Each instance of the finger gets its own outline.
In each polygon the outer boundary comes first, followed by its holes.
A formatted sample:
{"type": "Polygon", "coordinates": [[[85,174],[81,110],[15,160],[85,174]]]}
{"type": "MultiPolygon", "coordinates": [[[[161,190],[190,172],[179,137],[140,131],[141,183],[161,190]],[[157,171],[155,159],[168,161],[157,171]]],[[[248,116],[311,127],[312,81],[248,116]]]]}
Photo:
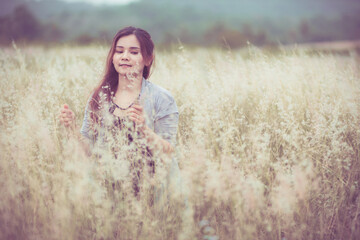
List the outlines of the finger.
{"type": "Polygon", "coordinates": [[[65,104],[61,107],[60,112],[73,112],[69,107],[67,104],[65,104]]]}
{"type": "Polygon", "coordinates": [[[138,121],[141,119],[141,116],[137,114],[133,113],[131,113],[127,116],[130,118],[132,118],[138,121]]]}
{"type": "Polygon", "coordinates": [[[138,124],[143,124],[145,123],[145,119],[140,115],[132,114],[133,115],[129,115],[129,118],[133,121],[134,121],[138,124]]]}
{"type": "Polygon", "coordinates": [[[63,119],[64,121],[66,117],[62,115],[61,116],[60,114],[59,119],[63,121],[63,119]]]}
{"type": "Polygon", "coordinates": [[[62,113],[68,113],[73,112],[69,109],[65,109],[63,108],[59,111],[62,113]]]}
{"type": "Polygon", "coordinates": [[[138,121],[135,117],[131,116],[127,117],[133,122],[138,123],[137,121],[138,121]]]}
{"type": "Polygon", "coordinates": [[[66,126],[67,124],[68,126],[73,125],[73,121],[66,121],[64,122],[66,126]]]}
{"type": "Polygon", "coordinates": [[[69,114],[67,113],[63,113],[62,112],[61,117],[65,118],[69,117],[69,114]]]}
{"type": "Polygon", "coordinates": [[[139,115],[135,113],[130,113],[126,116],[131,117],[135,119],[138,119],[139,117],[139,115]]]}
{"type": "Polygon", "coordinates": [[[132,117],[129,117],[130,120],[136,124],[136,125],[141,126],[143,125],[143,123],[132,117]]]}
{"type": "Polygon", "coordinates": [[[136,109],[132,108],[133,109],[129,109],[127,113],[128,115],[133,114],[142,115],[142,112],[136,109]]]}
{"type": "Polygon", "coordinates": [[[73,115],[74,114],[73,111],[71,111],[70,109],[66,111],[67,115],[73,115]]]}
{"type": "Polygon", "coordinates": [[[143,115],[141,114],[139,114],[135,112],[132,112],[127,115],[130,116],[131,116],[137,119],[142,119],[143,117],[143,115]]]}
{"type": "Polygon", "coordinates": [[[137,110],[142,112],[143,111],[143,107],[142,106],[138,104],[134,104],[134,106],[133,104],[131,108],[137,109],[137,110]]]}
{"type": "Polygon", "coordinates": [[[71,111],[64,111],[66,112],[62,112],[61,114],[63,117],[67,117],[74,118],[75,116],[75,114],[71,111]]]}

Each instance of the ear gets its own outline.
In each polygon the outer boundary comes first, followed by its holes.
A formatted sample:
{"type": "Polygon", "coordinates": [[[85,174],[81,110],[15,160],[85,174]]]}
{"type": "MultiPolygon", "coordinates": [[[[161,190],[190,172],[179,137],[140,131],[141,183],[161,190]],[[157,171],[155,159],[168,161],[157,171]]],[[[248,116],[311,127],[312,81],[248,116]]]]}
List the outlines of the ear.
{"type": "Polygon", "coordinates": [[[147,66],[147,67],[151,64],[154,59],[154,55],[153,55],[145,62],[145,66],[147,66]]]}

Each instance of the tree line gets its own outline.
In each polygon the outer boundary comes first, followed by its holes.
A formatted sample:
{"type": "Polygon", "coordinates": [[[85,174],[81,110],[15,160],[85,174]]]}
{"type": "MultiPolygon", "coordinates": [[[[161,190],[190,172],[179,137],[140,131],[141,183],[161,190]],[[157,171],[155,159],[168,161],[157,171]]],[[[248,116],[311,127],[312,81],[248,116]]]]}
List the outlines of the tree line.
{"type": "Polygon", "coordinates": [[[19,42],[28,42],[32,43],[37,42],[43,43],[44,42],[50,42],[62,40],[65,34],[57,25],[53,24],[45,24],[39,21],[25,5],[21,5],[16,7],[12,13],[6,16],[0,17],[0,42],[3,46],[12,42],[12,41],[19,42]]]}
{"type": "MultiPolygon", "coordinates": [[[[339,40],[341,37],[349,39],[360,39],[360,17],[343,15],[340,19],[330,21],[322,18],[313,20],[303,20],[294,28],[283,30],[278,36],[270,22],[265,24],[261,27],[254,27],[249,23],[242,23],[237,27],[232,26],[222,21],[214,22],[204,30],[191,29],[191,26],[181,27],[176,26],[171,28],[169,26],[161,31],[158,30],[159,26],[155,22],[153,25],[145,26],[147,30],[155,32],[156,44],[163,47],[170,46],[179,42],[190,45],[213,46],[226,45],[232,48],[240,48],[250,43],[257,46],[272,45],[276,44],[281,41],[285,43],[294,43],[339,40]],[[336,32],[331,30],[336,27],[336,32]]],[[[100,29],[96,25],[97,31],[87,32],[79,31],[79,34],[70,38],[67,32],[62,29],[58,24],[52,23],[43,23],[24,4],[18,6],[10,14],[0,17],[0,45],[7,45],[12,42],[39,43],[39,44],[68,42],[82,45],[97,42],[108,43],[114,33],[109,30],[100,29]]]]}

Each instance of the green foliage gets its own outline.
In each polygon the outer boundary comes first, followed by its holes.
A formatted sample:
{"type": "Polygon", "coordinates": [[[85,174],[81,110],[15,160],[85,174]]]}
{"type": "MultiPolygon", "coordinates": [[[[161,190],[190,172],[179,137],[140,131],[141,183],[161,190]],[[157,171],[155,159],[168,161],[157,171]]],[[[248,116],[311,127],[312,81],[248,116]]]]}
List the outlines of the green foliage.
{"type": "Polygon", "coordinates": [[[63,32],[59,29],[57,25],[53,24],[44,25],[36,18],[26,5],[21,5],[16,7],[12,13],[0,18],[0,43],[4,44],[8,44],[13,41],[18,42],[32,42],[39,41],[43,42],[48,41],[57,41],[61,40],[63,36],[63,32]]]}
{"type": "Polygon", "coordinates": [[[12,40],[26,40],[31,41],[39,39],[40,34],[41,30],[40,23],[27,8],[26,6],[22,5],[15,9],[12,15],[2,18],[0,22],[0,30],[1,28],[0,36],[3,41],[8,42],[12,40]]]}
{"type": "MultiPolygon", "coordinates": [[[[33,21],[31,34],[21,35],[22,39],[32,41],[35,37],[38,41],[75,42],[80,44],[109,41],[118,29],[130,25],[144,28],[150,32],[155,42],[163,47],[168,47],[179,42],[190,45],[217,46],[226,44],[233,48],[245,47],[248,41],[257,46],[294,43],[340,40],[354,40],[360,38],[359,32],[360,16],[359,18],[360,5],[358,1],[348,0],[341,2],[334,0],[301,1],[289,0],[276,0],[272,1],[258,0],[243,0],[239,1],[229,0],[220,1],[208,0],[191,1],[149,0],[136,1],[127,5],[103,6],[95,6],[84,3],[67,3],[57,0],[45,0],[41,1],[22,1],[38,20],[33,21]]],[[[15,35],[19,35],[19,26],[25,26],[24,21],[12,14],[12,8],[8,7],[7,15],[2,14],[1,27],[1,38],[3,43],[7,43],[15,35]]],[[[8,2],[5,6],[16,6],[8,2]]]]}

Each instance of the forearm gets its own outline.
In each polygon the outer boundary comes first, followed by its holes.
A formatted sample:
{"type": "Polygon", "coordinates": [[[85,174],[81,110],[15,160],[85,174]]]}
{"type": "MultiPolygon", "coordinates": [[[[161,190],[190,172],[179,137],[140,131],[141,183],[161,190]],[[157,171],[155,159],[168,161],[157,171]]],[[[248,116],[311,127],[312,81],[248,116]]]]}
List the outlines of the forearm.
{"type": "Polygon", "coordinates": [[[144,135],[147,142],[151,149],[152,150],[156,150],[166,154],[171,154],[174,150],[173,146],[167,141],[160,136],[156,134],[153,130],[146,126],[145,126],[143,130],[144,135]]]}

